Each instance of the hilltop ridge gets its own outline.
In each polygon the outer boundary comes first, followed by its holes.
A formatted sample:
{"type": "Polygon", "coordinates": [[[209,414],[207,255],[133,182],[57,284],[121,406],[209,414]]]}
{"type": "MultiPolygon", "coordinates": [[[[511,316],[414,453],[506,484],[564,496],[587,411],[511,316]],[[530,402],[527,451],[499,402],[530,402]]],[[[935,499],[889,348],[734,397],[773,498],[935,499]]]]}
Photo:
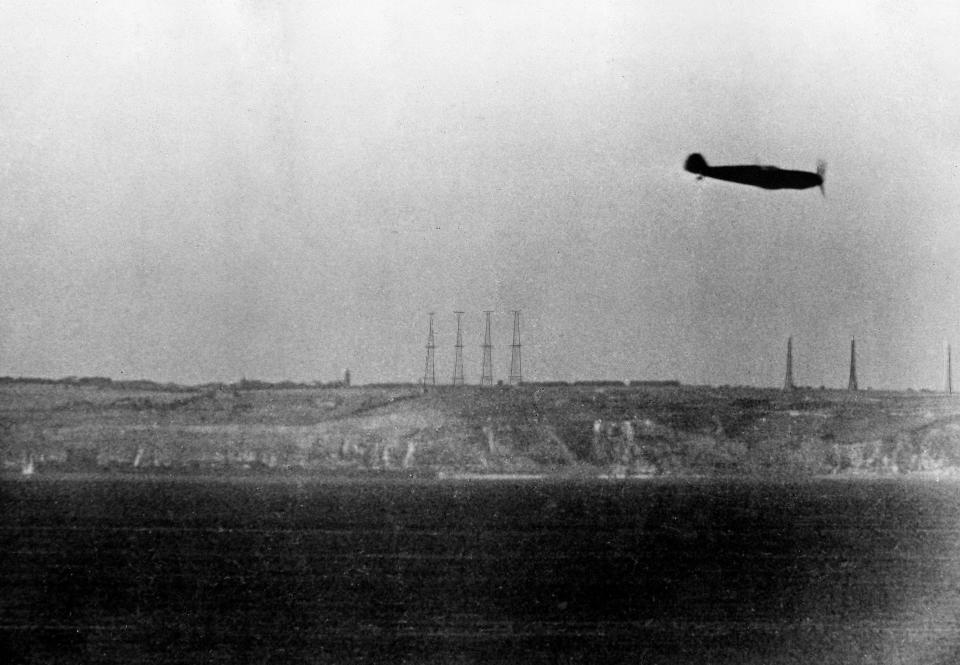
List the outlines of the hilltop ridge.
{"type": "Polygon", "coordinates": [[[413,386],[264,388],[154,388],[141,384],[0,381],[0,452],[6,471],[115,472],[298,472],[333,476],[378,473],[419,476],[454,474],[538,474],[554,476],[647,476],[726,475],[754,477],[798,477],[834,473],[908,473],[960,469],[960,402],[951,396],[919,393],[864,392],[800,389],[789,392],[769,389],[683,386],[671,382],[632,386],[616,384],[435,387],[427,391],[413,386]]]}

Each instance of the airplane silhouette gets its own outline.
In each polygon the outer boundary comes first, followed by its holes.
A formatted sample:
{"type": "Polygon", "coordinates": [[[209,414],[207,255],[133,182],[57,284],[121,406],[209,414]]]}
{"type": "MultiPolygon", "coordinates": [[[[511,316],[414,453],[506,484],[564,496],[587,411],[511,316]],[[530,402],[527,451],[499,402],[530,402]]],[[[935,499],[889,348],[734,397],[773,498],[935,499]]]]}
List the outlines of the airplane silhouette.
{"type": "Polygon", "coordinates": [[[824,182],[826,163],[818,160],[816,172],[781,169],[775,166],[757,165],[740,165],[710,166],[700,153],[694,153],[688,156],[684,167],[686,171],[696,174],[699,180],[706,177],[759,187],[766,189],[804,189],[818,186],[825,197],[824,182]]]}

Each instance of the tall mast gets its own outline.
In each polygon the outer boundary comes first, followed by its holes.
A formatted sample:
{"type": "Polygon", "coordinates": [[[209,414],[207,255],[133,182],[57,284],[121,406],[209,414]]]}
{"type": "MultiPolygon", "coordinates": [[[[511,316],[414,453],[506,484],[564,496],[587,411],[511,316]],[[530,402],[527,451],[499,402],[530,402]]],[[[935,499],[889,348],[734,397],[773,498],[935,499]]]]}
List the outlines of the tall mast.
{"type": "Polygon", "coordinates": [[[424,377],[424,385],[436,385],[435,366],[435,347],[433,323],[434,312],[429,312],[429,330],[426,348],[427,350],[424,377]]]}
{"type": "Polygon", "coordinates": [[[522,365],[521,354],[520,331],[520,310],[513,310],[514,318],[513,341],[511,346],[512,350],[509,378],[510,385],[519,385],[522,381],[522,365]]]}
{"type": "Polygon", "coordinates": [[[793,367],[792,344],[792,337],[788,337],[786,363],[786,371],[783,391],[792,391],[795,387],[793,376],[793,367]]]}
{"type": "Polygon", "coordinates": [[[492,361],[491,324],[491,317],[492,311],[485,311],[485,326],[484,341],[482,346],[483,354],[481,380],[481,386],[493,386],[492,361]]]}
{"type": "Polygon", "coordinates": [[[460,311],[455,311],[457,322],[457,329],[455,349],[455,364],[453,376],[453,386],[461,386],[464,384],[463,365],[463,359],[462,355],[463,347],[461,329],[461,317],[464,312],[460,311]]]}
{"type": "Polygon", "coordinates": [[[850,354],[850,369],[848,385],[848,390],[853,391],[857,391],[858,387],[856,369],[856,354],[855,339],[851,339],[850,354]]]}

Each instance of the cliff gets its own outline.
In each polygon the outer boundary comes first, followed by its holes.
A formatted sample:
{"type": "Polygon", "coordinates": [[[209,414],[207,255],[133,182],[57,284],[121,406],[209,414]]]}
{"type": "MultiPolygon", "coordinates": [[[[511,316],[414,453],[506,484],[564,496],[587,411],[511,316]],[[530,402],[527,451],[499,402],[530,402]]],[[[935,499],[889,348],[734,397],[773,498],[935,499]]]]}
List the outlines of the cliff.
{"type": "Polygon", "coordinates": [[[486,388],[442,387],[423,392],[409,386],[300,388],[284,390],[220,388],[161,390],[119,386],[6,382],[0,386],[0,458],[6,471],[223,473],[290,472],[336,476],[377,473],[428,476],[453,473],[542,474],[562,476],[728,475],[758,477],[793,477],[835,473],[906,473],[960,469],[960,400],[937,394],[797,390],[789,393],[773,390],[655,385],[563,385],[486,388]]]}

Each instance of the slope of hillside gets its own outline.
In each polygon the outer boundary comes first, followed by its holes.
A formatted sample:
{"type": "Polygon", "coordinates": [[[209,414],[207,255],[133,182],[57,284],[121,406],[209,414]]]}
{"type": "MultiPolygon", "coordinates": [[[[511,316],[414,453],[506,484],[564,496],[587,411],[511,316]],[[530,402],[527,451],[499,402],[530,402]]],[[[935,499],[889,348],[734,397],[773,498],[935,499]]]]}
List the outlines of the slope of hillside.
{"type": "Polygon", "coordinates": [[[790,477],[829,473],[947,471],[960,466],[960,403],[954,397],[930,394],[798,390],[787,394],[776,390],[673,386],[648,387],[604,386],[441,387],[425,392],[410,388],[320,388],[285,390],[203,390],[172,392],[58,385],[26,385],[11,383],[0,387],[0,455],[8,472],[101,471],[237,472],[277,470],[336,475],[383,473],[430,475],[456,473],[528,473],[572,476],[726,474],[768,477],[790,477]]]}

